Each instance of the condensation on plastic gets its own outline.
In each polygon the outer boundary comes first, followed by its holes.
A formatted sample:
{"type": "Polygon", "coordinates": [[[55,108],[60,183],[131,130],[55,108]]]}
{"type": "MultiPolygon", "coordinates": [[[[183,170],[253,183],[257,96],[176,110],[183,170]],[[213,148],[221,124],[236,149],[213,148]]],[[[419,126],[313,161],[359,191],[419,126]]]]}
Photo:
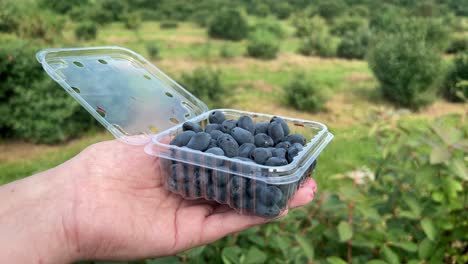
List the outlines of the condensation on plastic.
{"type": "MultiPolygon", "coordinates": [[[[226,157],[222,157],[168,144],[173,137],[182,131],[182,123],[188,120],[198,122],[204,127],[211,112],[204,103],[190,93],[141,56],[127,49],[118,47],[95,47],[91,48],[52,49],[40,51],[37,56],[45,71],[117,138],[129,144],[140,145],[146,144],[145,151],[149,154],[159,158],[155,160],[160,163],[160,170],[167,189],[189,199],[203,198],[225,204],[244,214],[253,214],[265,217],[275,217],[287,208],[287,204],[301,184],[310,176],[315,167],[317,157],[333,137],[325,125],[316,122],[284,117],[292,132],[303,134],[307,139],[307,144],[291,164],[278,167],[266,166],[226,157]],[[272,198],[260,190],[264,188],[271,188],[280,194],[272,198]]],[[[218,109],[231,119],[236,119],[243,115],[249,115],[255,122],[270,121],[272,115],[225,109],[218,109]]]]}

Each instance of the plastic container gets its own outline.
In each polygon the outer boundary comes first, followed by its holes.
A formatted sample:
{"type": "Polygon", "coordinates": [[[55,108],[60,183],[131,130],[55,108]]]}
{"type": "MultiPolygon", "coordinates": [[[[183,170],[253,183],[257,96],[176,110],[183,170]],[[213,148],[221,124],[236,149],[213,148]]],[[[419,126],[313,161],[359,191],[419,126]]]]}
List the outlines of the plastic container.
{"type": "MultiPolygon", "coordinates": [[[[159,162],[161,175],[164,179],[166,188],[188,199],[204,198],[228,205],[243,214],[253,214],[265,217],[276,217],[287,207],[288,202],[300,186],[314,171],[317,157],[333,137],[325,125],[317,122],[282,117],[288,124],[292,133],[300,133],[306,137],[307,142],[303,149],[290,164],[277,167],[261,165],[236,159],[218,156],[168,144],[173,137],[182,131],[182,123],[188,120],[198,122],[204,127],[208,122],[210,112],[205,104],[182,87],[141,56],[127,49],[116,47],[96,47],[94,48],[50,49],[39,52],[37,58],[47,73],[82,105],[117,138],[129,144],[145,146],[145,152],[158,158],[154,161],[159,162]]],[[[228,109],[219,109],[229,118],[236,119],[243,115],[249,116],[256,122],[268,121],[274,116],[228,109]]]]}

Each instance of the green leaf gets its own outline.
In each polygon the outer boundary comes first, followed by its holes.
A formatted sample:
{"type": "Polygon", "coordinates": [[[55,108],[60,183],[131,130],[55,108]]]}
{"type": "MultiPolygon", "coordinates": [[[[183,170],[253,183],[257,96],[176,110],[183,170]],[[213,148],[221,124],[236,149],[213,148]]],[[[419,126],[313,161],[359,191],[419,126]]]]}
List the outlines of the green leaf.
{"type": "Polygon", "coordinates": [[[463,160],[461,159],[454,159],[451,163],[449,167],[450,170],[456,175],[465,181],[468,180],[468,170],[463,160]]]}
{"type": "Polygon", "coordinates": [[[310,262],[311,261],[314,259],[314,249],[312,245],[304,236],[297,234],[296,237],[296,239],[302,249],[302,250],[310,262]]]}
{"type": "Polygon", "coordinates": [[[424,239],[419,245],[418,252],[419,258],[422,259],[426,259],[430,256],[431,256],[433,248],[433,243],[427,239],[424,239]]]}
{"type": "Polygon", "coordinates": [[[240,255],[242,252],[240,248],[236,246],[232,246],[234,247],[227,247],[223,249],[221,256],[224,263],[227,264],[235,263],[235,264],[239,263],[240,255]]]}
{"type": "Polygon", "coordinates": [[[382,256],[385,260],[391,264],[399,264],[400,262],[400,260],[398,256],[393,250],[386,246],[383,246],[381,250],[382,256]]]}
{"type": "Polygon", "coordinates": [[[413,260],[409,260],[407,264],[420,264],[421,262],[422,261],[415,259],[411,259],[413,260]]]}
{"type": "Polygon", "coordinates": [[[436,235],[436,231],[433,223],[431,219],[427,218],[425,218],[421,220],[421,225],[424,232],[428,238],[432,241],[434,241],[436,235]]]}
{"type": "Polygon", "coordinates": [[[347,264],[346,262],[339,257],[335,256],[331,256],[326,259],[328,263],[333,264],[347,264]]]}
{"type": "Polygon", "coordinates": [[[430,163],[433,164],[437,164],[442,163],[449,160],[451,155],[451,154],[445,146],[437,146],[433,148],[430,155],[430,163]]]}
{"type": "Polygon", "coordinates": [[[446,195],[451,198],[453,199],[457,198],[457,192],[459,192],[463,191],[463,188],[461,184],[456,180],[452,178],[450,178],[446,177],[444,183],[445,183],[445,187],[446,195]]]}
{"type": "Polygon", "coordinates": [[[386,264],[388,263],[382,260],[376,259],[372,260],[369,261],[365,263],[367,264],[386,264]]]}
{"type": "Polygon", "coordinates": [[[178,257],[174,256],[169,256],[171,257],[166,257],[154,259],[148,259],[144,262],[147,264],[180,264],[182,263],[178,257]]]}
{"type": "Polygon", "coordinates": [[[422,209],[420,204],[418,200],[413,197],[409,196],[405,196],[404,200],[408,206],[415,215],[419,217],[421,213],[422,209]]]}
{"type": "Polygon", "coordinates": [[[192,249],[188,251],[187,250],[187,255],[190,257],[195,257],[199,256],[203,252],[206,247],[206,245],[204,246],[200,246],[192,249]]]}
{"type": "Polygon", "coordinates": [[[343,221],[341,221],[338,226],[338,231],[341,243],[342,242],[349,240],[352,236],[353,234],[352,227],[347,222],[343,221]]]}
{"type": "Polygon", "coordinates": [[[260,251],[257,247],[253,246],[252,246],[247,253],[245,260],[243,263],[248,264],[252,264],[263,263],[266,261],[267,257],[267,256],[264,252],[260,251]]]}
{"type": "Polygon", "coordinates": [[[392,242],[392,246],[393,245],[400,248],[406,250],[404,251],[412,252],[416,252],[418,249],[418,245],[412,242],[406,241],[402,241],[404,242],[392,242]]]}

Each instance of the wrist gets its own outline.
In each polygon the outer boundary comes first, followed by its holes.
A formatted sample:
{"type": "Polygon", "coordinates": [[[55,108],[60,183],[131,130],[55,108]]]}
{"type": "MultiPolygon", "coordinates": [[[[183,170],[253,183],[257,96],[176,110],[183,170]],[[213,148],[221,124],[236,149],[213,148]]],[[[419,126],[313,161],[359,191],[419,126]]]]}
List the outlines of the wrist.
{"type": "Polygon", "coordinates": [[[66,175],[62,164],[61,166],[0,187],[0,198],[2,202],[0,206],[0,228],[2,235],[0,239],[0,244],[5,252],[0,254],[0,258],[18,263],[65,263],[74,261],[80,257],[73,221],[73,186],[70,179],[72,175],[66,175]]]}

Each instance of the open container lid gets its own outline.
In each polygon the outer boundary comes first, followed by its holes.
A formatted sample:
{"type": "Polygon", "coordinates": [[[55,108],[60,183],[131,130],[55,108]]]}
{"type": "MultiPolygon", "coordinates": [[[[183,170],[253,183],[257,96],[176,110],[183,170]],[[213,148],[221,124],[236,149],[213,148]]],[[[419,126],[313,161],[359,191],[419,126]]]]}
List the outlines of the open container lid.
{"type": "Polygon", "coordinates": [[[50,49],[38,52],[36,56],[45,71],[116,137],[129,144],[142,145],[150,141],[150,135],[163,131],[185,121],[208,111],[208,107],[201,101],[170,78],[140,55],[130,50],[119,47],[94,47],[86,48],[50,49]]]}

